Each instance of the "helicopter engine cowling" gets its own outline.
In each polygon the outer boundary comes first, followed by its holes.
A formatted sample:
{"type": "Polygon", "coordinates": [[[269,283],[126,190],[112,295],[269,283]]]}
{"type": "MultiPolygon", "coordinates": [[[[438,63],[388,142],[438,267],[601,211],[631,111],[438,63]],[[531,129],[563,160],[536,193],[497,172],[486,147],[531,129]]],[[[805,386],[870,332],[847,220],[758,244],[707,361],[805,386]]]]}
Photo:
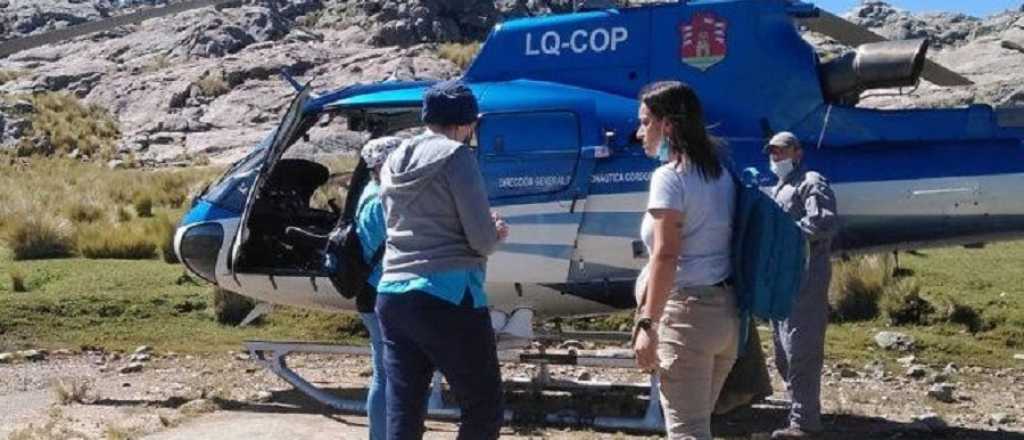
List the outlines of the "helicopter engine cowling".
{"type": "Polygon", "coordinates": [[[820,72],[823,90],[827,100],[836,103],[852,105],[858,102],[860,94],[866,90],[912,86],[917,84],[925,64],[928,40],[924,39],[879,42],[861,45],[855,50],[820,65],[820,72]]]}

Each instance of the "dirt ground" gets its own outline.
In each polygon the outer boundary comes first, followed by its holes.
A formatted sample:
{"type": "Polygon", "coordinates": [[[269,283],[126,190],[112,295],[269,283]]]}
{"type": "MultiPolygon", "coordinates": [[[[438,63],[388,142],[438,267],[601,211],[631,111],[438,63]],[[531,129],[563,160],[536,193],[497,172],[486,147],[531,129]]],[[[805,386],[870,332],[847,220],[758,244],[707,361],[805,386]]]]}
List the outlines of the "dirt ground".
{"type": "MultiPolygon", "coordinates": [[[[366,437],[366,417],[336,414],[299,393],[241,353],[228,353],[199,357],[154,352],[138,373],[120,373],[130,354],[87,352],[51,354],[43,361],[0,364],[0,439],[149,439],[170,440],[215,438],[219,440],[302,438],[307,439],[357,439],[366,437]]],[[[935,378],[911,379],[902,371],[886,371],[878,365],[828,365],[824,389],[828,439],[950,438],[955,439],[1024,439],[1024,369],[957,371],[948,368],[945,379],[956,386],[954,403],[941,403],[926,395],[935,378]],[[949,427],[941,429],[913,419],[930,411],[941,417],[949,427]]],[[[509,394],[509,406],[521,414],[536,413],[543,408],[583,415],[640,415],[646,402],[641,398],[607,392],[583,397],[548,392],[539,396],[529,393],[509,394]]],[[[369,367],[366,357],[297,356],[290,365],[315,384],[358,399],[365,391],[369,367]]],[[[773,399],[774,404],[762,404],[715,420],[716,437],[764,439],[785,420],[785,404],[773,399]]],[[[653,437],[594,431],[569,427],[537,427],[525,418],[504,429],[503,439],[628,439],[653,437]]],[[[635,371],[558,366],[552,370],[554,378],[578,378],[589,375],[591,380],[639,383],[647,380],[635,371]]],[[[430,421],[427,439],[454,439],[455,424],[430,421]]],[[[503,377],[529,377],[533,366],[506,366],[503,377]]],[[[942,372],[943,366],[922,366],[930,371],[942,372]]]]}

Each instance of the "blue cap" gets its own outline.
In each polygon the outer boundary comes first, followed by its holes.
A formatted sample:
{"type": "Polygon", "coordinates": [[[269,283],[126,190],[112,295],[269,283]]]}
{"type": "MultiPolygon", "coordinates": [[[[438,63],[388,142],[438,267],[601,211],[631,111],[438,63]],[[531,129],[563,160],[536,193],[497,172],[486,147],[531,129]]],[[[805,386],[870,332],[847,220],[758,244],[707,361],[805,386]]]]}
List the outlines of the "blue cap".
{"type": "Polygon", "coordinates": [[[465,125],[476,121],[479,111],[476,99],[471,89],[461,80],[450,80],[435,84],[425,91],[423,98],[422,117],[423,123],[438,125],[465,125]]]}

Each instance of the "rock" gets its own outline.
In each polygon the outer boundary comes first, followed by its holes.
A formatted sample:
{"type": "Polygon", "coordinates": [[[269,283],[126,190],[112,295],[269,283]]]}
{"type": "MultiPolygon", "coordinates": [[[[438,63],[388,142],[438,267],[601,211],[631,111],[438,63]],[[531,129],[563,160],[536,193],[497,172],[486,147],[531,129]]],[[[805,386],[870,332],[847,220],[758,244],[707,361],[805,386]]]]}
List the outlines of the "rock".
{"type": "Polygon", "coordinates": [[[559,349],[568,350],[584,350],[584,344],[580,341],[571,339],[563,342],[558,346],[559,349]]]}
{"type": "Polygon", "coordinates": [[[373,373],[373,368],[371,367],[365,367],[367,368],[363,368],[359,373],[359,376],[365,378],[372,377],[373,373]]]}
{"type": "Polygon", "coordinates": [[[931,387],[928,392],[928,396],[941,402],[950,403],[955,402],[954,393],[956,389],[954,385],[946,383],[939,383],[941,384],[936,384],[931,387]]]}
{"type": "Polygon", "coordinates": [[[134,351],[133,354],[137,354],[150,353],[153,351],[152,347],[147,345],[137,347],[134,351]]]}
{"type": "Polygon", "coordinates": [[[1014,360],[1020,361],[1024,361],[1024,354],[1016,354],[1013,356],[1014,360]]]}
{"type": "Polygon", "coordinates": [[[5,364],[13,362],[16,356],[12,353],[0,353],[0,364],[5,364]]]}
{"type": "Polygon", "coordinates": [[[17,356],[27,361],[40,361],[45,360],[46,356],[46,352],[41,350],[25,350],[16,352],[17,356]]]}
{"type": "Polygon", "coordinates": [[[210,413],[217,411],[219,408],[217,404],[210,400],[206,399],[196,399],[182,405],[178,408],[181,413],[188,415],[196,415],[210,413]]]}
{"type": "Polygon", "coordinates": [[[875,335],[874,339],[877,345],[882,348],[888,350],[906,351],[912,349],[914,345],[914,340],[911,336],[896,332],[882,331],[875,335]]]}
{"type": "Polygon", "coordinates": [[[66,349],[58,349],[53,352],[54,355],[61,356],[71,356],[75,354],[72,350],[66,349]]]}
{"type": "Polygon", "coordinates": [[[141,372],[144,366],[144,364],[140,362],[132,362],[127,365],[120,368],[118,371],[121,374],[129,374],[134,373],[141,372]]]}
{"type": "Polygon", "coordinates": [[[577,376],[575,380],[583,382],[590,381],[592,380],[592,376],[590,372],[585,370],[581,371],[577,376]]]}
{"type": "Polygon", "coordinates": [[[989,424],[996,425],[1005,425],[1013,423],[1016,421],[1015,417],[1011,415],[1004,413],[994,413],[989,416],[989,424]]]}
{"type": "Polygon", "coordinates": [[[957,364],[953,363],[948,363],[944,368],[942,372],[948,376],[952,376],[958,373],[959,373],[959,367],[957,364]]]}
{"type": "Polygon", "coordinates": [[[122,160],[118,159],[114,159],[107,162],[107,168],[112,170],[117,169],[121,169],[126,167],[126,162],[122,160]]]}
{"type": "Polygon", "coordinates": [[[839,374],[841,378],[856,378],[860,376],[857,372],[850,368],[842,368],[839,370],[839,374]]]}
{"type": "Polygon", "coordinates": [[[949,382],[950,379],[949,376],[943,373],[936,373],[929,379],[930,383],[935,384],[949,382]]]}
{"type": "Polygon", "coordinates": [[[249,361],[250,359],[249,353],[241,352],[235,355],[235,359],[241,361],[249,361]]]}
{"type": "Polygon", "coordinates": [[[948,425],[942,417],[935,413],[926,413],[914,417],[913,420],[917,430],[936,432],[942,431],[948,428],[948,425]]]}
{"type": "Polygon", "coordinates": [[[909,366],[915,363],[917,359],[915,355],[912,355],[903,357],[897,359],[897,362],[905,366],[909,366]]]}
{"type": "Polygon", "coordinates": [[[927,376],[928,371],[925,367],[915,365],[908,368],[905,376],[916,379],[921,379],[927,376]]]}
{"type": "Polygon", "coordinates": [[[136,362],[140,363],[147,362],[151,360],[151,355],[147,353],[138,353],[133,355],[128,358],[129,362],[136,362]]]}

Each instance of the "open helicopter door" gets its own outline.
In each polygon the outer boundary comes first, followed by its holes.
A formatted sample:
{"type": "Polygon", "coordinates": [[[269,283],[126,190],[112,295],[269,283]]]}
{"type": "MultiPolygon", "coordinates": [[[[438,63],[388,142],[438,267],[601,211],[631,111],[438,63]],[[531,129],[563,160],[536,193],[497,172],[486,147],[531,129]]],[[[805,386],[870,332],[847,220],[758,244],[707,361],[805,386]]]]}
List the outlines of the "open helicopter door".
{"type": "Polygon", "coordinates": [[[485,113],[480,118],[477,132],[478,158],[492,205],[507,221],[512,229],[510,237],[489,260],[488,283],[515,287],[522,296],[521,283],[539,284],[560,283],[566,281],[586,198],[594,157],[585,146],[585,128],[589,115],[577,108],[573,110],[522,110],[485,113]]]}
{"type": "Polygon", "coordinates": [[[287,149],[296,139],[301,132],[304,125],[312,122],[302,112],[310,99],[311,89],[307,84],[291,102],[280,124],[274,132],[273,139],[268,147],[267,157],[260,168],[246,199],[245,205],[240,217],[240,222],[232,246],[227,265],[233,278],[238,282],[239,272],[244,271],[245,263],[248,257],[247,252],[249,250],[253,217],[252,213],[254,205],[263,195],[265,185],[277,164],[287,149]]]}

